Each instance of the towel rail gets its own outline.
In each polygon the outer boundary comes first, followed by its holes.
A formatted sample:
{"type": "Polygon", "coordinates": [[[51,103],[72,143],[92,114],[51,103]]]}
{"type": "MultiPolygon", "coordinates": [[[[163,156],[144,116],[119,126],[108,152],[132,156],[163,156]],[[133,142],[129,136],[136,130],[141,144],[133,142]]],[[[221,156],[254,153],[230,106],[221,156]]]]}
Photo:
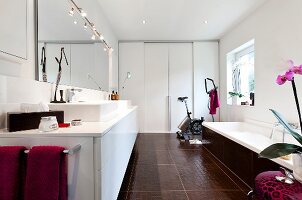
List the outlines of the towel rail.
{"type": "MultiPolygon", "coordinates": [[[[80,151],[81,147],[81,145],[79,144],[73,147],[74,148],[64,150],[63,153],[65,154],[72,155],[79,151],[80,151]]],[[[30,150],[25,150],[24,153],[26,153],[26,154],[30,152],[30,150]]]]}

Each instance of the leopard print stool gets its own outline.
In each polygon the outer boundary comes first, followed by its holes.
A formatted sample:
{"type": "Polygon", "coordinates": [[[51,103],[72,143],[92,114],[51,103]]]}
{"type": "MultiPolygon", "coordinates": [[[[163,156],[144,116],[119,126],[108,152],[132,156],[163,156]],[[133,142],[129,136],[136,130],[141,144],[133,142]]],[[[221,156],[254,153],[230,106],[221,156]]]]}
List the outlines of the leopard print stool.
{"type": "Polygon", "coordinates": [[[259,174],[255,179],[255,188],[254,192],[256,197],[260,200],[302,200],[302,184],[295,180],[293,184],[287,184],[276,180],[275,176],[284,176],[283,172],[277,171],[269,171],[259,174]]]}

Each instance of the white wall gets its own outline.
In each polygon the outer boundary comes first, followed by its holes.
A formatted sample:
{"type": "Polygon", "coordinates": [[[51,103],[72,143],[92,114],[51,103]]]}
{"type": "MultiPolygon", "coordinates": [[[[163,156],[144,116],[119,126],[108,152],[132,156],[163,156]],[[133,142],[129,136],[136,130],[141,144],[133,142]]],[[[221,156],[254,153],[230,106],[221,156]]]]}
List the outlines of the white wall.
{"type": "MultiPolygon", "coordinates": [[[[214,80],[216,86],[218,86],[218,90],[220,90],[219,77],[219,64],[218,59],[219,61],[218,48],[218,42],[194,42],[193,46],[194,56],[194,106],[193,104],[194,110],[194,117],[199,118],[204,117],[206,121],[212,121],[212,117],[209,113],[208,105],[209,97],[205,90],[205,81],[204,83],[205,78],[210,78],[214,80]]],[[[214,117],[215,121],[219,121],[219,109],[217,109],[217,113],[214,117]]],[[[212,83],[208,81],[208,87],[209,89],[213,88],[212,83]]]]}
{"type": "MultiPolygon", "coordinates": [[[[302,4],[302,0],[270,0],[249,17],[221,39],[220,44],[220,76],[221,116],[221,121],[241,121],[247,119],[252,119],[267,122],[274,122],[276,121],[268,109],[271,108],[278,110],[290,121],[297,123],[298,119],[292,91],[291,84],[287,83],[282,86],[278,86],[275,82],[277,75],[283,73],[287,68],[285,61],[292,58],[298,64],[302,64],[302,56],[301,52],[302,40],[302,27],[301,22],[302,4]],[[255,106],[251,107],[233,106],[227,105],[227,77],[226,54],[232,50],[252,39],[255,38],[255,106]]],[[[301,88],[302,86],[302,77],[297,77],[296,82],[300,100],[302,98],[301,88]]]]}

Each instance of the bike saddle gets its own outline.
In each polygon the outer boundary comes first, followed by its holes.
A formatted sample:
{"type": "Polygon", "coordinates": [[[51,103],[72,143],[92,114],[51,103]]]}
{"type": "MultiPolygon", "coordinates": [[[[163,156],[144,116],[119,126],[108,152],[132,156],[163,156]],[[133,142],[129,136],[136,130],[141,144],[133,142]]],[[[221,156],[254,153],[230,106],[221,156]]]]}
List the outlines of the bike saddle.
{"type": "Polygon", "coordinates": [[[183,102],[185,100],[189,98],[187,97],[178,97],[178,100],[183,102]]]}

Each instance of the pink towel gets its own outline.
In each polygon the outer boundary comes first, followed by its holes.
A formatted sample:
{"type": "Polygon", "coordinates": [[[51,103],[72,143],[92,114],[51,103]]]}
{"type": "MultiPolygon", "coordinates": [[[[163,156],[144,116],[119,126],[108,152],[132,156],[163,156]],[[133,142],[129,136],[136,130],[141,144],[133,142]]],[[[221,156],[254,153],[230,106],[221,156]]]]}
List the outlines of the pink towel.
{"type": "Polygon", "coordinates": [[[220,103],[217,91],[218,90],[214,89],[212,90],[211,90],[209,94],[210,102],[210,113],[211,115],[215,115],[216,113],[216,109],[220,107],[220,103]]]}
{"type": "Polygon", "coordinates": [[[24,164],[25,158],[24,160],[25,155],[24,151],[26,147],[18,146],[7,146],[5,147],[0,147],[0,199],[3,200],[17,200],[22,199],[22,185],[24,174],[21,172],[24,172],[23,167],[25,166],[24,164]]]}
{"type": "Polygon", "coordinates": [[[67,200],[67,163],[66,156],[67,155],[63,154],[64,147],[52,146],[34,146],[30,151],[28,155],[28,162],[26,179],[25,190],[25,200],[67,200]]]}

